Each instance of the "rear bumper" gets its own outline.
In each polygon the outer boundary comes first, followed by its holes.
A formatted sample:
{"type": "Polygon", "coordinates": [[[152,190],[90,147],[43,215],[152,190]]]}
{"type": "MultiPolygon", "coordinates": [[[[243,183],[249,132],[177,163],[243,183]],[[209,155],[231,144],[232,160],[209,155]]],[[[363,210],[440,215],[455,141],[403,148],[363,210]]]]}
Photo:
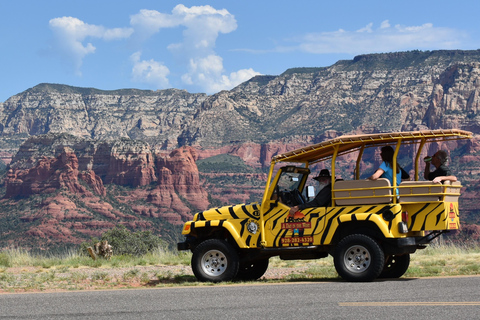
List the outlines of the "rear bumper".
{"type": "Polygon", "coordinates": [[[399,254],[414,253],[418,249],[420,244],[418,240],[414,237],[405,237],[407,238],[385,239],[383,246],[384,250],[386,254],[399,254]]]}
{"type": "Polygon", "coordinates": [[[413,237],[409,237],[405,238],[395,239],[398,247],[402,247],[415,246],[417,245],[417,242],[415,238],[413,237]]]}

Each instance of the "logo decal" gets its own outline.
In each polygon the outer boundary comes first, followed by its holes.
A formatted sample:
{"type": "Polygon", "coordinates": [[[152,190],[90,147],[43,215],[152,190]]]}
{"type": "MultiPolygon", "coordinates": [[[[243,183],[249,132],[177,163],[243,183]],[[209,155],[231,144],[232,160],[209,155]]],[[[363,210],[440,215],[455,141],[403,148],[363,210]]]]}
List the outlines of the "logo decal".
{"type": "Polygon", "coordinates": [[[258,230],[258,225],[255,221],[251,220],[248,224],[247,227],[247,231],[253,234],[256,234],[258,230]]]}
{"type": "Polygon", "coordinates": [[[450,203],[449,219],[450,217],[452,222],[453,222],[456,216],[454,209],[454,207],[453,203],[450,203]]]}
{"type": "Polygon", "coordinates": [[[281,225],[281,229],[306,229],[311,228],[311,222],[296,222],[290,223],[286,222],[288,223],[282,223],[281,225]]]}
{"type": "Polygon", "coordinates": [[[292,230],[292,237],[285,237],[281,239],[281,243],[284,244],[311,243],[313,243],[313,236],[304,236],[304,229],[311,229],[311,222],[305,222],[305,215],[298,211],[293,214],[288,215],[285,222],[281,224],[281,229],[286,230],[292,230]]]}

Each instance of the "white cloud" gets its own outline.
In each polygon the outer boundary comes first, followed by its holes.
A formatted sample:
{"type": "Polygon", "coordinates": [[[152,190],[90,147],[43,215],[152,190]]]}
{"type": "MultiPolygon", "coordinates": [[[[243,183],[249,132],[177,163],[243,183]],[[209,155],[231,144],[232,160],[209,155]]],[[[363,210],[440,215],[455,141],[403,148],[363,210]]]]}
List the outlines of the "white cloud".
{"type": "Polygon", "coordinates": [[[373,23],[369,23],[368,25],[363,28],[362,28],[356,31],[359,32],[364,32],[371,33],[373,32],[372,27],[373,27],[373,23]]]}
{"type": "Polygon", "coordinates": [[[182,63],[187,66],[187,72],[180,77],[185,84],[201,88],[207,93],[213,93],[223,89],[230,89],[234,86],[239,84],[240,79],[250,78],[259,73],[250,69],[240,70],[229,75],[224,75],[223,59],[214,52],[216,41],[220,33],[227,34],[237,29],[237,23],[233,15],[224,9],[218,10],[208,5],[204,6],[193,6],[189,8],[179,3],[173,10],[171,14],[166,14],[153,10],[142,10],[137,14],[131,16],[130,22],[135,31],[133,36],[143,41],[159,32],[164,28],[171,28],[180,27],[184,28],[182,41],[168,44],[166,48],[182,63]]]}
{"type": "Polygon", "coordinates": [[[203,49],[212,50],[219,33],[228,33],[236,30],[237,26],[234,16],[224,9],[218,10],[208,5],[204,6],[195,6],[188,8],[180,4],[173,9],[171,14],[166,14],[153,10],[140,10],[140,13],[130,16],[130,23],[135,31],[134,37],[136,37],[143,41],[149,37],[159,32],[163,28],[185,27],[183,32],[184,38],[182,43],[170,44],[169,47],[173,50],[182,50],[203,49]]]}
{"type": "Polygon", "coordinates": [[[181,76],[184,83],[191,85],[196,83],[207,93],[214,93],[223,90],[230,89],[250,79],[255,76],[261,74],[251,69],[243,69],[236,72],[232,72],[229,76],[224,74],[223,61],[221,57],[215,55],[211,55],[206,57],[197,59],[190,59],[190,65],[189,72],[181,76]]]}
{"type": "Polygon", "coordinates": [[[108,41],[113,40],[127,38],[133,33],[133,29],[131,28],[114,28],[112,29],[105,29],[105,30],[102,37],[103,39],[108,41]]]}
{"type": "Polygon", "coordinates": [[[209,6],[187,8],[182,5],[177,5],[172,12],[182,18],[182,25],[186,27],[186,30],[182,33],[184,34],[183,49],[192,50],[204,49],[211,50],[214,46],[219,33],[229,33],[237,29],[237,24],[235,18],[226,10],[216,10],[209,6]]]}
{"type": "Polygon", "coordinates": [[[368,24],[364,27],[356,31],[346,31],[342,29],[332,32],[312,33],[308,34],[301,38],[299,46],[296,48],[302,51],[316,54],[333,53],[338,53],[355,54],[379,52],[387,52],[418,49],[424,49],[428,50],[439,49],[454,49],[461,46],[461,44],[467,37],[465,33],[449,28],[435,27],[430,22],[419,26],[408,26],[396,25],[392,27],[387,19],[381,23],[379,28],[375,29],[372,22],[368,24]]]}
{"type": "Polygon", "coordinates": [[[236,86],[244,82],[249,80],[253,77],[259,75],[261,75],[261,73],[255,71],[251,68],[247,69],[242,69],[236,72],[232,72],[230,75],[230,82],[232,86],[236,86]]]}
{"type": "MultiPolygon", "coordinates": [[[[243,69],[227,74],[223,66],[223,59],[215,51],[216,42],[220,34],[227,34],[237,29],[237,22],[234,16],[225,9],[218,10],[208,5],[187,7],[181,4],[172,9],[171,13],[164,13],[154,10],[141,10],[136,14],[130,16],[130,27],[107,29],[101,26],[91,25],[73,17],[63,17],[50,20],[50,26],[57,41],[56,51],[73,63],[78,75],[85,55],[96,53],[96,48],[92,42],[88,42],[87,38],[97,38],[105,41],[128,38],[136,46],[135,51],[129,58],[132,64],[131,81],[147,84],[157,89],[162,89],[170,86],[170,70],[164,63],[158,62],[156,56],[161,56],[160,52],[152,52],[148,39],[158,33],[174,28],[182,30],[182,35],[180,39],[165,43],[164,47],[172,56],[177,64],[184,68],[174,74],[183,74],[179,80],[196,90],[200,88],[207,93],[214,93],[220,90],[231,88],[259,73],[251,69],[243,69]],[[141,52],[148,52],[154,59],[147,60],[142,58],[141,52]]],[[[169,37],[162,37],[163,42],[169,37]]]]}
{"type": "Polygon", "coordinates": [[[390,26],[389,20],[384,20],[381,24],[380,28],[383,29],[389,28],[390,26]]]}
{"type": "Polygon", "coordinates": [[[88,43],[84,44],[85,39],[89,37],[94,38],[99,38],[107,41],[112,40],[127,38],[132,34],[133,29],[129,28],[120,28],[108,29],[101,26],[87,24],[77,18],[71,17],[61,17],[52,19],[49,21],[49,25],[55,37],[55,50],[64,58],[72,63],[77,74],[81,75],[80,69],[84,57],[89,54],[94,53],[96,49],[92,43],[88,43]]]}
{"type": "Polygon", "coordinates": [[[170,73],[169,69],[161,63],[153,60],[141,60],[141,52],[136,52],[130,57],[133,64],[132,73],[132,77],[133,81],[138,82],[144,83],[152,86],[156,89],[164,89],[170,87],[168,76],[170,73]]]}
{"type": "Polygon", "coordinates": [[[134,36],[140,43],[144,41],[153,35],[159,32],[163,28],[169,28],[176,27],[180,24],[175,17],[171,15],[161,13],[155,10],[142,9],[139,13],[131,16],[130,19],[130,25],[134,28],[135,32],[134,36]]]}

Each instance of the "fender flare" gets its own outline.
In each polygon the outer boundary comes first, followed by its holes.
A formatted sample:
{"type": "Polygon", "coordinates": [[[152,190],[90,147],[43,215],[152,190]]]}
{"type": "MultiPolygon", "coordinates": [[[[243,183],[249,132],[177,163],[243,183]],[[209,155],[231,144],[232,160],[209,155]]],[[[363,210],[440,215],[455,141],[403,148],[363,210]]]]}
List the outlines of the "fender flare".
{"type": "Polygon", "coordinates": [[[230,234],[236,243],[239,248],[247,248],[247,245],[231,222],[224,220],[212,220],[208,221],[197,221],[189,223],[189,231],[185,233],[186,223],[182,234],[190,234],[193,229],[207,228],[212,227],[218,227],[226,229],[230,234]]]}
{"type": "Polygon", "coordinates": [[[340,227],[342,223],[357,221],[362,221],[371,222],[375,224],[378,228],[385,238],[390,238],[394,237],[394,236],[388,227],[388,222],[384,221],[382,217],[377,214],[371,213],[354,213],[356,214],[344,215],[337,217],[338,223],[338,227],[340,227]]]}

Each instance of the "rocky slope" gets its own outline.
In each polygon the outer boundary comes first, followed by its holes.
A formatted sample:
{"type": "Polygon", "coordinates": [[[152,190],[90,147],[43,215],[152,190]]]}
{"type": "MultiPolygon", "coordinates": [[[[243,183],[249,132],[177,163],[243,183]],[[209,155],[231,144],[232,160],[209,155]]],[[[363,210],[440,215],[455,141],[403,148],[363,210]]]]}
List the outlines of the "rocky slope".
{"type": "Polygon", "coordinates": [[[21,147],[10,165],[4,181],[6,191],[4,197],[0,201],[0,220],[1,246],[20,246],[47,248],[53,244],[78,244],[92,236],[98,237],[119,223],[134,229],[150,230],[170,240],[178,235],[167,234],[166,230],[174,231],[185,220],[191,218],[192,212],[205,209],[209,204],[207,192],[200,184],[199,175],[195,162],[197,156],[194,148],[186,147],[174,150],[168,155],[154,153],[145,142],[124,139],[107,142],[79,138],[71,135],[50,133],[29,138],[21,147]]]}
{"type": "Polygon", "coordinates": [[[370,131],[389,131],[459,127],[463,129],[478,130],[478,78],[480,55],[478,51],[438,51],[364,55],[348,61],[340,61],[330,67],[291,69],[279,76],[258,76],[230,91],[223,91],[215,95],[192,94],[179,90],[146,91],[129,89],[108,91],[51,84],[41,84],[12,97],[0,105],[0,131],[3,151],[14,150],[15,143],[32,135],[67,132],[77,136],[103,140],[125,137],[146,141],[156,149],[171,150],[186,145],[216,148],[252,142],[263,145],[273,142],[293,143],[308,143],[318,141],[329,129],[345,133],[357,130],[370,131]]]}
{"type": "MultiPolygon", "coordinates": [[[[128,89],[108,91],[55,84],[41,84],[12,97],[0,105],[0,159],[10,164],[4,183],[6,187],[4,203],[31,194],[44,195],[57,189],[55,198],[39,200],[38,208],[68,208],[68,212],[93,217],[99,212],[104,213],[101,219],[92,218],[102,231],[117,219],[123,223],[131,223],[145,217],[144,227],[161,229],[159,223],[177,224],[196,210],[212,204],[249,201],[261,194],[261,183],[251,183],[265,178],[263,174],[197,173],[195,161],[221,154],[237,155],[249,166],[261,171],[268,165],[272,156],[301,146],[348,133],[454,128],[473,131],[476,137],[468,143],[435,145],[424,152],[430,154],[438,148],[445,148],[452,153],[452,166],[466,187],[461,201],[469,220],[479,222],[476,200],[479,194],[480,146],[478,139],[480,131],[479,101],[480,71],[480,50],[472,51],[418,51],[384,54],[364,55],[323,68],[292,68],[278,76],[258,76],[233,89],[210,96],[172,89],[157,91],[128,89]],[[87,206],[73,200],[72,193],[93,198],[87,206]],[[128,213],[118,214],[115,203],[123,203],[128,213]],[[100,209],[109,197],[116,200],[108,202],[113,209],[100,209]],[[52,200],[62,194],[69,199],[52,200]],[[147,203],[137,203],[143,198],[147,203]]],[[[414,153],[407,151],[402,159],[404,166],[410,164],[414,153]]],[[[19,222],[12,217],[2,222],[7,226],[19,222]]],[[[350,164],[346,160],[342,171],[351,172],[350,164]]],[[[26,221],[31,213],[22,212],[20,216],[26,221]]],[[[3,204],[11,209],[22,204],[3,204]]]]}

